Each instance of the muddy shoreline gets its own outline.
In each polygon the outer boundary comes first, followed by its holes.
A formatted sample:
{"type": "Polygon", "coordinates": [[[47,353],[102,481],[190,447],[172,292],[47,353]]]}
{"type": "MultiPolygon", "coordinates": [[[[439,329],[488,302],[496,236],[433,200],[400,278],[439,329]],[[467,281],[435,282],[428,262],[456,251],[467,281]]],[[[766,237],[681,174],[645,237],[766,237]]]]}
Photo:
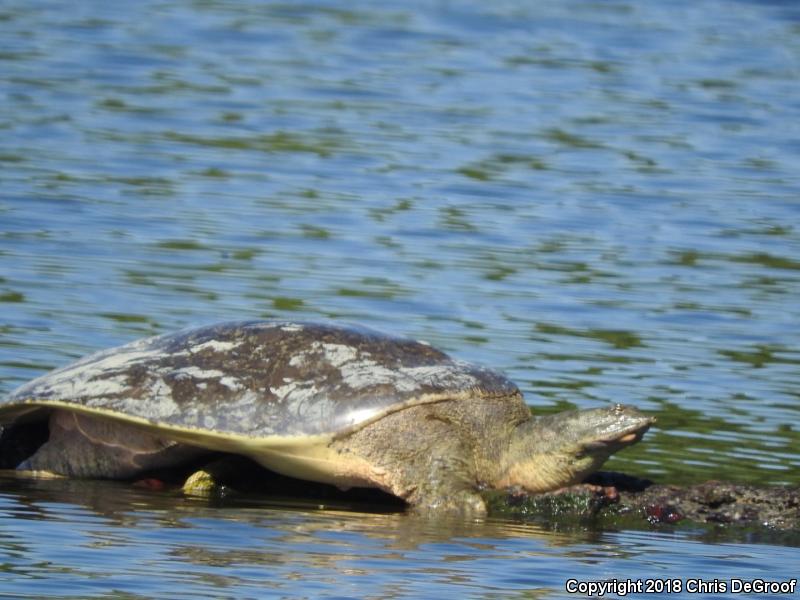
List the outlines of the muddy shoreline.
{"type": "Polygon", "coordinates": [[[759,486],[712,480],[699,484],[685,486],[658,484],[648,480],[614,472],[599,472],[587,479],[584,485],[572,487],[566,492],[531,496],[508,493],[490,496],[491,514],[535,520],[551,519],[591,521],[599,524],[619,522],[647,524],[664,527],[696,524],[756,528],[800,533],[800,487],[759,486]]]}

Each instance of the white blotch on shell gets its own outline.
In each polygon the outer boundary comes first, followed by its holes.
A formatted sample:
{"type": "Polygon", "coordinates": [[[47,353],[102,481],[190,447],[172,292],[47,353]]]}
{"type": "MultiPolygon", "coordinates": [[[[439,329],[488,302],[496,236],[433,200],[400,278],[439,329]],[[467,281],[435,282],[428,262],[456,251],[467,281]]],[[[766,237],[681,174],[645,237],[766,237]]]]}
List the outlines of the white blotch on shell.
{"type": "Polygon", "coordinates": [[[186,351],[166,353],[158,345],[159,337],[136,341],[119,348],[104,351],[90,355],[72,364],[42,376],[17,389],[12,397],[23,399],[30,394],[36,397],[66,400],[81,398],[84,405],[90,408],[112,409],[123,414],[140,415],[144,406],[148,418],[157,420],[174,416],[180,411],[172,396],[172,389],[157,373],[162,370],[149,369],[146,379],[137,383],[137,388],[131,389],[130,377],[134,366],[143,363],[158,364],[166,359],[189,355],[186,351]]]}
{"type": "Polygon", "coordinates": [[[192,353],[197,353],[206,350],[211,350],[218,353],[222,353],[227,352],[239,346],[242,342],[236,342],[213,340],[212,340],[190,347],[189,350],[192,353]]]}
{"type": "Polygon", "coordinates": [[[89,396],[101,396],[116,395],[124,393],[127,388],[127,377],[123,375],[115,377],[87,382],[86,387],[89,396]]]}
{"type": "Polygon", "coordinates": [[[219,378],[219,383],[233,391],[237,391],[245,389],[245,386],[241,384],[237,378],[230,376],[225,376],[219,378]]]}
{"type": "Polygon", "coordinates": [[[288,365],[294,367],[302,367],[307,361],[307,357],[305,353],[301,353],[295,355],[290,358],[288,365]]]}
{"type": "MultiPolygon", "coordinates": [[[[146,388],[146,399],[148,410],[148,418],[155,420],[163,419],[173,416],[179,412],[179,407],[173,400],[171,388],[159,377],[148,381],[146,388]]],[[[124,414],[136,414],[140,412],[143,400],[142,398],[130,398],[124,396],[114,400],[113,408],[124,414]]],[[[106,402],[100,397],[94,397],[87,401],[86,405],[91,407],[108,408],[106,402]]]]}
{"type": "Polygon", "coordinates": [[[480,383],[476,377],[465,370],[465,368],[457,363],[451,364],[400,368],[398,371],[402,374],[409,377],[422,384],[433,385],[443,385],[460,389],[478,387],[480,383]]]}
{"type": "MultiPolygon", "coordinates": [[[[148,405],[151,411],[151,418],[163,418],[171,416],[179,412],[179,407],[173,400],[171,388],[161,379],[153,379],[150,385],[149,394],[150,401],[148,405]]],[[[134,409],[129,411],[122,411],[131,414],[136,414],[134,409]]]]}
{"type": "Polygon", "coordinates": [[[128,371],[132,365],[163,356],[162,351],[150,349],[149,345],[140,340],[117,349],[105,351],[91,355],[77,362],[42,376],[21,387],[15,392],[15,396],[22,397],[30,390],[36,390],[35,394],[58,398],[67,398],[75,396],[77,391],[82,396],[101,396],[123,392],[128,371]]]}
{"type": "Polygon", "coordinates": [[[198,379],[202,379],[223,378],[226,374],[220,370],[210,369],[205,370],[195,366],[189,366],[172,371],[173,374],[179,376],[186,376],[198,379]]]}
{"type": "Polygon", "coordinates": [[[391,385],[399,392],[417,392],[423,385],[463,389],[477,387],[480,383],[474,376],[456,364],[447,364],[413,367],[402,367],[391,369],[383,366],[370,359],[364,359],[343,364],[340,368],[343,383],[353,389],[361,389],[365,387],[376,385],[391,385]]]}
{"type": "Polygon", "coordinates": [[[353,347],[341,344],[325,343],[316,342],[311,346],[323,349],[325,360],[335,367],[340,367],[345,364],[354,360],[358,355],[357,350],[353,347]]]}
{"type": "MultiPolygon", "coordinates": [[[[314,360],[323,360],[340,372],[342,383],[353,390],[358,390],[375,385],[390,385],[400,392],[416,392],[423,386],[451,386],[458,389],[477,387],[479,383],[475,376],[468,372],[464,364],[455,362],[426,366],[389,368],[380,364],[366,351],[359,352],[357,348],[349,345],[315,341],[311,343],[308,349],[292,357],[289,362],[290,366],[296,367],[305,365],[314,360]]],[[[297,388],[296,383],[271,390],[281,398],[285,394],[294,393],[297,388]]]]}
{"type": "MultiPolygon", "coordinates": [[[[96,356],[94,360],[88,360],[79,362],[65,368],[60,371],[62,373],[79,371],[85,365],[91,365],[91,368],[84,371],[87,373],[97,372],[102,373],[127,369],[130,365],[154,359],[164,355],[160,350],[151,350],[131,351],[126,345],[117,352],[113,352],[103,356],[96,356]]],[[[174,353],[169,356],[178,356],[183,355],[186,353],[174,353]]]]}
{"type": "Polygon", "coordinates": [[[380,365],[371,359],[363,359],[345,364],[340,367],[340,371],[343,383],[352,389],[356,390],[375,385],[391,385],[400,392],[413,392],[419,388],[418,382],[402,374],[401,370],[388,368],[380,365]]]}

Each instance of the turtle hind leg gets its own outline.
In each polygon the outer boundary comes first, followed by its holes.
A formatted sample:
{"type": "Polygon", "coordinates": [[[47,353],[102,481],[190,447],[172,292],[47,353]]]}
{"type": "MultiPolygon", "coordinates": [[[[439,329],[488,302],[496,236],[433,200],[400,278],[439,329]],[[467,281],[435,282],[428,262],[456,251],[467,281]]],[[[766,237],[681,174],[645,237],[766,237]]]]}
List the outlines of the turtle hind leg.
{"type": "Polygon", "coordinates": [[[50,415],[48,440],[31,456],[17,465],[17,470],[45,471],[74,477],[89,478],[127,479],[144,472],[177,465],[202,455],[207,451],[166,440],[125,424],[105,419],[64,411],[55,411],[50,415]]]}
{"type": "Polygon", "coordinates": [[[484,518],[488,512],[486,502],[478,492],[474,483],[462,475],[465,469],[461,461],[452,457],[432,456],[430,460],[426,460],[422,470],[428,474],[417,483],[405,499],[409,503],[411,512],[419,514],[451,515],[466,518],[484,518]]]}

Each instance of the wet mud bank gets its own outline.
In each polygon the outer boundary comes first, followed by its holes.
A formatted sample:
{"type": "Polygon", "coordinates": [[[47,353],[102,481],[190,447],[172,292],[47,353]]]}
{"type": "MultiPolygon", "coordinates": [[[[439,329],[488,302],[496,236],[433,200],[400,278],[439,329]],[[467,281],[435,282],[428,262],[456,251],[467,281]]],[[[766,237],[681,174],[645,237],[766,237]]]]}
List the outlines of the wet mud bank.
{"type": "Polygon", "coordinates": [[[800,487],[758,486],[711,480],[701,484],[684,486],[659,484],[652,481],[614,472],[599,472],[587,479],[585,483],[562,492],[535,496],[508,494],[493,496],[490,501],[493,515],[524,517],[539,521],[543,519],[567,521],[574,520],[615,523],[630,525],[636,522],[663,527],[698,524],[773,530],[800,533],[800,487]]]}

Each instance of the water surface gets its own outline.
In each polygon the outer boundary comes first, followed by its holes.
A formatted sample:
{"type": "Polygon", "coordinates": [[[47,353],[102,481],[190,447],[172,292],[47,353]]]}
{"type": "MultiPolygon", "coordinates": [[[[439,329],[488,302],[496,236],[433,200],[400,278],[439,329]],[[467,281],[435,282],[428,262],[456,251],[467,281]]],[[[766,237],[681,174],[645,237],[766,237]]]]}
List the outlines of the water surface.
{"type": "MultiPolygon", "coordinates": [[[[800,317],[800,144],[800,12],[793,2],[514,2],[294,3],[165,0],[133,3],[6,2],[0,15],[0,393],[88,352],[148,335],[225,319],[286,317],[358,322],[429,341],[455,355],[504,370],[543,412],[615,402],[633,403],[660,419],[643,443],[613,459],[608,467],[666,482],[691,483],[714,477],[761,484],[800,485],[800,317]]],[[[753,571],[784,579],[797,564],[797,551],[773,539],[715,538],[713,532],[688,530],[558,532],[529,523],[437,524],[394,515],[196,502],[104,484],[2,484],[0,592],[11,596],[300,596],[372,597],[562,595],[566,577],[726,577],[753,571]]]]}

